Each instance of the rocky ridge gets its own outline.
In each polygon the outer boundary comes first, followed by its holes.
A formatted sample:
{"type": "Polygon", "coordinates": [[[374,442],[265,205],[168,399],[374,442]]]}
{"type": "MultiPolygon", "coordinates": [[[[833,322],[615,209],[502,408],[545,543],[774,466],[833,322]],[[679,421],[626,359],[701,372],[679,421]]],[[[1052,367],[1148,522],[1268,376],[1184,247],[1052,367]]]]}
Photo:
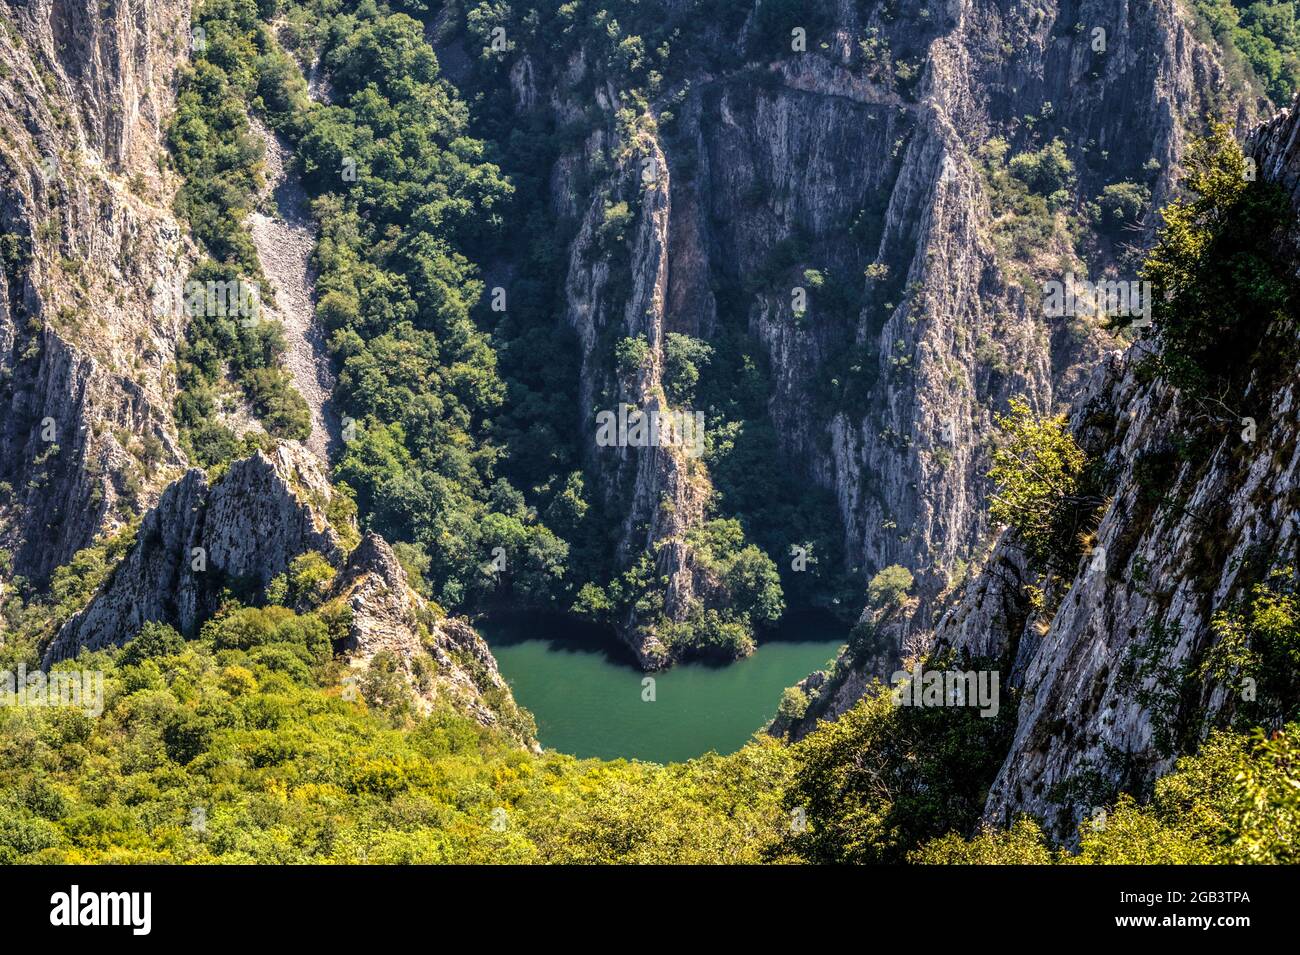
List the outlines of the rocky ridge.
{"type": "Polygon", "coordinates": [[[365,692],[365,674],[380,653],[405,679],[419,710],[428,711],[436,701],[445,702],[488,726],[509,717],[508,729],[529,744],[532,740],[486,644],[466,620],[450,618],[415,592],[390,546],[374,533],[360,539],[347,510],[341,508],[314,455],[294,442],[236,461],[215,481],[196,468],[168,487],[142,520],[129,551],[88,605],[66,622],[43,653],[46,666],[84,650],[123,645],[148,621],[165,622],[192,638],[231,594],[255,604],[265,599],[268,586],[300,555],[316,551],[337,570],[321,612],[342,612],[346,631],[335,649],[365,692]]]}
{"type": "Polygon", "coordinates": [[[183,462],[169,408],[175,388],[168,370],[183,329],[181,316],[159,308],[158,289],[179,286],[193,253],[169,207],[176,183],[158,165],[175,70],[188,45],[189,3],[154,0],[110,0],[104,3],[4,3],[0,8],[0,239],[0,398],[6,407],[0,431],[0,545],[12,554],[10,573],[40,582],[102,531],[117,527],[148,504],[183,462]]]}
{"type": "Polygon", "coordinates": [[[146,621],[155,620],[172,624],[186,636],[195,636],[200,625],[215,612],[226,587],[252,594],[262,590],[300,554],[316,550],[337,566],[345,554],[338,533],[325,517],[331,488],[304,451],[282,444],[270,454],[261,453],[233,463],[221,478],[211,483],[203,470],[193,468],[166,489],[141,522],[134,545],[90,604],[65,623],[44,654],[48,664],[83,650],[119,645],[132,637],[146,621]]]}
{"type": "Polygon", "coordinates": [[[375,533],[367,533],[349,556],[331,597],[348,608],[348,634],[340,649],[349,666],[362,673],[384,652],[408,678],[419,710],[427,712],[437,700],[445,702],[488,726],[498,723],[504,714],[511,721],[509,725],[525,743],[533,743],[531,730],[519,732],[514,721],[520,713],[487,645],[466,618],[448,618],[410,587],[406,573],[388,543],[375,533]]]}

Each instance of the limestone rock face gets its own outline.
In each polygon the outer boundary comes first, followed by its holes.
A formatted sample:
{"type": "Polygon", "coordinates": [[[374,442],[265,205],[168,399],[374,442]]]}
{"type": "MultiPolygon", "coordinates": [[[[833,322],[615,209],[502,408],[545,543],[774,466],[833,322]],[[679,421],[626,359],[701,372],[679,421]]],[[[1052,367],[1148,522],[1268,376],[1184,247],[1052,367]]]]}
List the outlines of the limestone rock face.
{"type": "Polygon", "coordinates": [[[418,629],[422,624],[420,617],[427,611],[427,604],[410,590],[407,577],[391,548],[377,535],[368,532],[349,557],[343,572],[340,590],[352,609],[351,630],[343,648],[352,660],[364,663],[381,651],[407,655],[420,646],[418,629]]]}
{"type": "Polygon", "coordinates": [[[203,471],[195,469],[167,488],[141,522],[133,547],[92,602],[63,626],[45,653],[47,664],[77,653],[79,649],[119,645],[135,636],[142,624],[150,620],[170,623],[187,636],[194,636],[202,623],[216,611],[222,590],[228,587],[237,593],[257,593],[288,567],[293,558],[308,551],[319,552],[337,566],[345,556],[339,534],[325,517],[332,492],[312,456],[299,446],[284,445],[236,462],[211,487],[203,471]]]}
{"type": "Polygon", "coordinates": [[[225,476],[213,487],[204,521],[202,539],[210,565],[215,565],[227,577],[263,586],[287,567],[288,560],[308,550],[317,550],[337,566],[344,556],[339,531],[326,518],[328,503],[335,493],[320,469],[316,459],[297,445],[281,444],[270,455],[262,452],[233,464],[225,476]]]}
{"type": "MultiPolygon", "coordinates": [[[[1272,567],[1293,560],[1300,538],[1300,366],[1278,381],[1254,383],[1268,399],[1268,410],[1249,443],[1233,431],[1204,462],[1182,463],[1161,491],[1180,506],[1153,509],[1139,469],[1145,453],[1162,448],[1172,430],[1194,412],[1168,386],[1142,384],[1133,373],[1141,352],[1136,348],[1124,357],[1114,356],[1098,371],[1074,418],[1081,435],[1106,447],[1107,461],[1121,475],[1097,534],[1097,545],[1105,548],[1105,573],[1086,560],[1070,587],[1069,595],[1040,640],[1020,640],[1012,676],[1026,687],[1014,743],[987,801],[986,818],[1002,821],[1019,811],[1036,812],[1069,831],[1089,809],[1077,800],[1062,805],[1052,799],[1052,788],[1087,773],[1099,773],[1108,784],[1142,784],[1170,767],[1172,760],[1156,751],[1153,714],[1117,676],[1117,661],[1155,625],[1177,635],[1163,662],[1175,668],[1217,639],[1209,625],[1215,612],[1226,607],[1272,567]]],[[[1258,129],[1248,146],[1261,173],[1290,190],[1298,208],[1300,111],[1294,106],[1258,129]]],[[[1236,687],[1208,687],[1199,702],[1210,719],[1234,706],[1236,687]]],[[[971,637],[941,625],[938,637],[963,646],[971,637]]],[[[1297,260],[1300,243],[1294,242],[1277,253],[1297,260]]],[[[1153,676],[1140,689],[1159,689],[1153,676]]]]}
{"type": "MultiPolygon", "coordinates": [[[[1158,749],[1156,716],[1137,694],[1162,688],[1154,675],[1135,687],[1120,677],[1123,661],[1157,629],[1176,635],[1161,660],[1172,672],[1216,640],[1210,624],[1216,611],[1227,608],[1270,565],[1295,550],[1300,533],[1300,455],[1296,373],[1272,395],[1268,424],[1260,428],[1255,445],[1244,447],[1234,434],[1216,448],[1208,461],[1179,464],[1163,497],[1179,506],[1156,505],[1140,470],[1150,454],[1164,447],[1172,428],[1192,413],[1168,387],[1139,384],[1134,373],[1140,353],[1109,359],[1073,417],[1079,432],[1104,448],[1105,459],[1118,475],[1090,557],[1085,557],[1062,603],[1046,626],[1032,618],[1017,585],[1017,557],[1008,541],[999,541],[987,570],[971,583],[959,604],[940,620],[935,643],[1002,660],[1007,684],[1022,691],[1015,739],[987,800],[986,819],[1004,825],[1021,811],[1036,814],[1068,839],[1091,807],[1080,795],[1063,796],[1085,780],[1100,780],[1101,787],[1143,787],[1172,766],[1173,758],[1158,749]]],[[[1231,687],[1207,688],[1200,701],[1208,721],[1233,705],[1231,687]]]]}
{"type": "MultiPolygon", "coordinates": [[[[669,247],[670,189],[671,174],[660,146],[652,137],[645,140],[655,171],[641,191],[641,212],[630,240],[631,289],[624,302],[613,301],[609,286],[616,272],[603,257],[600,231],[604,216],[603,201],[590,202],[572,247],[566,283],[566,319],[576,332],[583,349],[583,375],[580,393],[580,427],[593,436],[599,396],[617,395],[616,407],[626,405],[650,415],[670,412],[662,385],[669,247]],[[631,375],[614,375],[603,363],[608,356],[600,346],[605,328],[614,327],[621,338],[644,336],[651,350],[648,361],[631,375]]],[[[705,504],[711,489],[703,464],[685,448],[665,444],[642,447],[591,448],[608,479],[601,491],[621,515],[619,557],[624,566],[643,551],[655,549],[658,574],[668,579],[663,607],[669,620],[682,621],[696,593],[692,556],[684,532],[703,520],[705,504]]],[[[670,661],[670,652],[633,609],[618,625],[625,639],[645,668],[659,667],[670,661]]],[[[637,181],[643,167],[629,158],[615,176],[625,189],[637,181]]],[[[599,136],[583,161],[594,161],[599,151],[599,136]]],[[[598,99],[607,105],[613,102],[612,91],[602,90],[598,99]]]]}
{"type": "Polygon", "coordinates": [[[171,210],[175,179],[159,169],[164,124],[173,104],[175,68],[188,49],[189,4],[180,0],[41,0],[0,2],[0,67],[0,232],[7,248],[0,261],[0,477],[0,545],[13,554],[13,573],[39,583],[103,530],[114,528],[144,510],[183,464],[170,412],[175,388],[168,371],[183,327],[180,317],[157,309],[156,288],[180,285],[193,254],[171,210]]]}
{"type": "MultiPolygon", "coordinates": [[[[1162,669],[1172,674],[1217,640],[1210,621],[1271,569],[1293,562],[1300,536],[1300,366],[1272,381],[1256,381],[1250,387],[1266,397],[1268,409],[1249,442],[1233,428],[1216,447],[1188,461],[1169,453],[1171,438],[1198,413],[1176,390],[1136,374],[1147,346],[1139,342],[1126,353],[1113,352],[1094,371],[1072,412],[1072,425],[1081,445],[1111,473],[1110,494],[1090,553],[1085,555],[1050,620],[1034,614],[1022,587],[1031,580],[1012,541],[1000,535],[981,573],[972,578],[935,627],[932,646],[999,661],[1004,685],[1021,693],[1015,738],[987,798],[985,820],[1005,827],[1020,813],[1033,813],[1064,839],[1075,837],[1080,820],[1119,788],[1140,790],[1172,767],[1174,759],[1157,744],[1158,719],[1139,694],[1170,689],[1156,673],[1135,684],[1122,678],[1123,662],[1157,630],[1173,635],[1161,656],[1162,669]],[[1150,462],[1163,454],[1169,464],[1154,480],[1150,462]]],[[[1261,172],[1295,193],[1300,177],[1300,110],[1275,116],[1252,137],[1249,148],[1261,172]]],[[[1232,710],[1239,688],[1213,684],[1203,687],[1195,704],[1204,713],[1203,728],[1232,710]]],[[[1277,252],[1300,260],[1300,242],[1277,252]]],[[[842,700],[826,709],[827,716],[842,712],[842,700]]]]}
{"type": "MultiPolygon", "coordinates": [[[[1014,9],[982,0],[961,0],[904,17],[840,2],[831,28],[799,55],[757,52],[716,24],[691,24],[726,67],[698,66],[669,120],[655,103],[631,133],[620,128],[616,113],[627,106],[591,51],[579,50],[564,62],[521,44],[505,71],[516,110],[531,117],[547,113],[558,126],[593,113],[603,120],[551,170],[551,205],[569,244],[564,314],[583,350],[579,428],[591,435],[593,411],[625,402],[644,409],[662,398],[663,347],[669,331],[709,339],[737,310],[769,359],[772,390],[768,412],[791,470],[835,495],[848,566],[864,578],[892,563],[908,566],[917,577],[918,621],[928,621],[952,569],[985,537],[983,494],[992,415],[1017,393],[1041,411],[1068,404],[1112,342],[1098,326],[1043,316],[1037,270],[1052,269],[1069,244],[1034,251],[1035,263],[1009,260],[993,240],[998,224],[981,169],[980,146],[1004,136],[1020,151],[1059,138],[1081,152],[1074,193],[1089,201],[1113,181],[1147,182],[1156,207],[1170,197],[1186,135],[1215,104],[1233,96],[1215,52],[1200,42],[1177,3],[1159,0],[1134,17],[1126,0],[1091,0],[1078,8],[1056,3],[1014,9]],[[817,301],[799,315],[791,297],[806,268],[837,276],[860,294],[861,308],[841,309],[817,301]],[[611,341],[645,335],[651,356],[630,379],[613,368],[611,341]],[[635,213],[624,247],[614,249],[601,235],[607,203],[619,198],[635,213]],[[893,57],[866,54],[860,42],[872,31],[893,57]],[[772,276],[771,264],[795,243],[799,259],[772,276]],[[1095,50],[1096,28],[1105,32],[1104,51],[1095,50]]],[[[708,517],[708,472],[658,448],[591,448],[587,463],[610,510],[624,515],[618,555],[622,565],[647,550],[655,552],[667,616],[676,620],[700,593],[683,532],[708,517]]],[[[663,651],[633,614],[619,628],[646,665],[664,661],[663,651]]],[[[1251,123],[1257,108],[1248,98],[1235,108],[1239,126],[1251,123]]]]}

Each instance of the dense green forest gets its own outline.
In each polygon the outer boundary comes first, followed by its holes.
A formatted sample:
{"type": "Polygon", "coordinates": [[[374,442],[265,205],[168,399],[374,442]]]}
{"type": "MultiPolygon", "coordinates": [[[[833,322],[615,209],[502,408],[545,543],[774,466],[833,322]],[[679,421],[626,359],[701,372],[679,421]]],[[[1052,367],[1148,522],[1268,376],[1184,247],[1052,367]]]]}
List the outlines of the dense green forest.
{"type": "MultiPolygon", "coordinates": [[[[248,111],[291,139],[319,226],[317,312],[339,374],[334,398],[348,425],[335,479],[356,500],[365,523],[390,539],[419,546],[433,596],[446,607],[557,606],[608,621],[663,600],[650,553],[613,578],[608,574],[619,523],[584,471],[576,417],[579,351],[559,320],[563,244],[538,177],[579,128],[517,127],[498,76],[462,83],[477,102],[473,127],[465,100],[443,78],[420,21],[367,2],[348,12],[338,2],[268,5],[236,0],[213,0],[195,14],[207,42],[182,80],[182,102],[170,134],[178,167],[187,176],[179,207],[212,255],[195,276],[258,280],[257,256],[238,227],[261,182],[260,148],[250,138],[248,111]],[[496,311],[482,279],[483,265],[510,260],[509,306],[496,311]],[[303,72],[317,57],[330,85],[329,106],[308,97],[303,72]],[[489,573],[486,562],[500,554],[506,571],[489,573]]],[[[705,410],[715,520],[691,539],[702,565],[714,567],[733,595],[727,604],[661,630],[665,641],[731,655],[753,648],[753,626],[775,623],[787,603],[835,606],[852,594],[856,576],[843,574],[843,541],[830,492],[805,487],[781,462],[766,405],[769,393],[762,350],[747,334],[738,289],[715,344],[672,333],[666,345],[665,389],[672,402],[705,410]],[[788,572],[791,540],[803,541],[809,573],[788,572]]],[[[197,462],[211,466],[245,453],[257,438],[239,439],[213,415],[223,367],[274,436],[303,437],[306,410],[276,364],[283,347],[275,324],[218,316],[193,323],[181,366],[179,420],[197,462]]],[[[520,37],[549,29],[567,46],[598,41],[629,86],[624,99],[643,108],[650,89],[662,81],[652,63],[668,69],[683,13],[668,27],[632,5],[630,19],[658,31],[653,54],[629,55],[647,44],[603,13],[585,27],[563,7],[543,25],[503,8],[492,15],[520,37]]],[[[466,16],[469,32],[488,29],[482,6],[466,16]]],[[[636,341],[611,343],[634,356],[636,341]]]]}
{"type": "Polygon", "coordinates": [[[1300,85],[1300,24],[1297,20],[1295,3],[1259,0],[1194,0],[1191,5],[1201,21],[1225,51],[1229,66],[1243,78],[1251,77],[1277,107],[1288,105],[1300,85]]]}
{"type": "MultiPolygon", "coordinates": [[[[333,651],[345,628],[344,608],[319,599],[323,561],[305,563],[252,606],[231,598],[191,641],[164,624],[147,624],[127,642],[55,666],[105,674],[102,715],[67,707],[0,707],[0,863],[291,862],[858,862],[1079,864],[1297,862],[1300,827],[1300,598],[1293,566],[1260,566],[1237,602],[1213,618],[1214,646],[1177,672],[1163,672],[1159,633],[1123,662],[1134,678],[1158,674],[1166,695],[1141,698],[1156,713],[1162,754],[1178,761],[1150,792],[1098,787],[1059,793],[1062,802],[1094,804],[1071,851],[1048,839],[1054,820],[981,821],[986,796],[1015,732],[1017,689],[992,719],[966,707],[903,707],[877,682],[845,716],[789,744],[759,733],[741,751],[673,764],[589,760],[520,746],[530,718],[518,710],[492,729],[446,707],[420,712],[401,668],[381,652],[353,687],[333,651]],[[1263,688],[1259,698],[1204,726],[1201,690],[1247,677],[1263,688]]],[[[578,345],[556,322],[564,241],[545,202],[544,178],[558,152],[584,130],[516,126],[501,89],[471,67],[459,90],[442,76],[422,2],[205,0],[194,15],[206,41],[182,76],[168,142],[183,183],[176,205],[206,254],[190,278],[203,283],[263,279],[243,222],[262,186],[262,157],[248,118],[257,115],[292,142],[320,229],[316,307],[339,376],[336,398],[348,430],[333,478],[367,525],[396,542],[416,587],[447,609],[558,606],[606,619],[655,595],[649,556],[610,576],[611,520],[589,485],[575,433],[578,345]],[[510,307],[494,312],[486,275],[509,261],[510,307]],[[330,102],[310,98],[306,79],[319,54],[330,102]],[[498,546],[510,571],[498,577],[482,565],[498,546]]],[[[697,648],[735,652],[792,603],[827,601],[856,587],[876,608],[905,605],[913,574],[892,566],[865,583],[835,570],[844,562],[833,504],[784,469],[765,407],[772,383],[741,311],[742,289],[719,289],[719,333],[709,340],[668,336],[664,387],[671,402],[706,412],[712,439],[704,457],[718,496],[690,541],[728,588],[733,614],[703,614],[676,638],[697,648]],[[824,569],[796,580],[784,571],[789,540],[806,540],[824,569]]],[[[1143,273],[1159,292],[1147,376],[1176,383],[1211,422],[1179,439],[1176,455],[1204,456],[1295,357],[1297,280],[1274,251],[1294,219],[1281,188],[1243,176],[1245,158],[1224,126],[1188,151],[1188,194],[1170,206],[1143,273]]],[[[1036,415],[1018,399],[999,419],[991,512],[1027,561],[1035,605],[1051,611],[1082,558],[1113,478],[1076,443],[1063,415],[1036,415]]],[[[229,401],[246,401],[272,437],[304,438],[310,418],[281,365],[285,345],[276,325],[222,313],[194,316],[179,357],[177,423],[192,460],[214,471],[270,439],[237,435],[217,414],[229,401]]],[[[549,35],[558,50],[597,43],[632,103],[662,92],[683,57],[725,57],[678,36],[687,15],[738,28],[751,4],[701,0],[666,20],[630,0],[591,11],[569,3],[539,15],[483,3],[465,12],[466,30],[484,43],[490,23],[507,22],[521,42],[549,35]]],[[[0,669],[36,669],[41,645],[92,596],[135,539],[133,524],[81,552],[54,575],[48,596],[5,599],[0,669]]],[[[1229,4],[1196,6],[1277,99],[1289,96],[1299,77],[1293,4],[1229,4]]],[[[793,4],[764,4],[747,42],[760,45],[785,32],[793,4]]],[[[910,667],[1010,668],[1013,662],[940,656],[908,660],[910,667]]],[[[1007,173],[1035,180],[1059,150],[1049,143],[1007,173]]],[[[611,195],[604,233],[616,245],[633,212],[611,195]]],[[[610,358],[634,367],[645,342],[610,340],[610,358]]],[[[1120,221],[1139,205],[1132,190],[1112,194],[1106,213],[1120,221]]]]}
{"type": "MultiPolygon", "coordinates": [[[[184,209],[211,249],[215,223],[236,222],[260,173],[260,151],[248,145],[246,110],[254,109],[294,142],[322,234],[317,249],[317,311],[339,372],[335,399],[347,420],[347,446],[335,477],[353,494],[369,524],[392,540],[419,544],[431,559],[428,570],[438,600],[455,607],[498,582],[480,569],[497,546],[505,548],[511,570],[506,584],[522,600],[550,600],[566,564],[568,546],[544,526],[497,467],[504,449],[491,432],[505,392],[489,337],[470,315],[484,288],[465,252],[481,246],[484,234],[501,227],[496,211],[512,188],[484,158],[482,143],[464,135],[468,111],[444,82],[418,23],[407,16],[382,14],[372,7],[315,22],[336,106],[310,102],[298,64],[282,49],[263,23],[269,12],[248,1],[220,0],[203,5],[196,19],[208,41],[182,86],[215,90],[211,99],[179,111],[172,133],[191,152],[209,148],[232,165],[232,184],[207,205],[184,209]],[[191,126],[217,132],[196,136],[191,126]]],[[[199,461],[212,464],[241,452],[229,436],[212,440],[210,416],[196,415],[199,461]]],[[[244,341],[207,335],[201,341],[237,370],[244,364],[244,341]]],[[[230,240],[224,262],[245,276],[256,276],[255,254],[230,240]]]]}
{"type": "MultiPolygon", "coordinates": [[[[446,607],[553,606],[607,621],[656,612],[663,591],[648,552],[611,577],[620,503],[593,489],[576,424],[579,349],[559,318],[565,236],[547,204],[544,177],[558,156],[590,132],[591,117],[560,126],[540,113],[520,121],[490,51],[492,29],[503,28],[510,42],[566,58],[579,49],[599,51],[604,71],[620,85],[621,151],[636,149],[636,128],[649,121],[673,145],[673,102],[685,64],[733,68],[788,33],[789,21],[831,22],[821,7],[764,5],[739,51],[691,40],[693,20],[740,28],[749,4],[711,0],[686,5],[667,16],[636,2],[607,4],[589,17],[572,4],[538,10],[483,3],[463,10],[466,46],[483,50],[455,89],[442,77],[419,4],[212,0],[195,14],[206,41],[185,73],[169,139],[184,185],[177,205],[210,255],[191,276],[195,281],[259,280],[262,272],[242,223],[261,185],[260,146],[250,132],[248,113],[257,114],[292,141],[319,225],[317,309],[339,377],[335,400],[347,423],[347,443],[334,477],[356,499],[364,522],[390,539],[422,548],[432,593],[446,607]],[[509,306],[494,308],[482,275],[490,267],[510,269],[509,306]],[[303,75],[318,60],[331,92],[328,106],[309,96],[303,75]],[[504,555],[504,573],[486,568],[492,555],[504,555]]],[[[764,351],[746,330],[746,306],[755,289],[718,287],[719,328],[709,343],[672,333],[665,348],[665,391],[673,403],[705,411],[712,517],[740,531],[696,535],[701,563],[765,581],[682,624],[660,626],[665,641],[732,654],[752,648],[754,626],[775,623],[785,606],[819,605],[852,615],[865,579],[845,564],[842,533],[832,496],[784,466],[767,406],[771,390],[764,351]],[[792,540],[810,557],[802,574],[789,569],[792,540]]],[[[266,439],[236,436],[215,414],[235,387],[273,437],[304,437],[310,426],[306,407],[278,363],[285,347],[276,323],[205,314],[192,320],[179,363],[178,421],[195,461],[208,466],[242,455],[266,439]]],[[[1226,2],[1198,8],[1224,45],[1241,51],[1276,99],[1293,89],[1293,5],[1256,3],[1240,11],[1226,2]]],[[[850,286],[817,273],[808,279],[820,306],[834,307],[850,286]]],[[[606,224],[610,236],[636,213],[626,199],[610,196],[606,224]]],[[[610,365],[636,364],[636,340],[607,341],[610,365]]],[[[1124,198],[1118,191],[1100,206],[1103,214],[1124,198]]],[[[455,15],[437,29],[458,29],[455,15]]]]}
{"type": "MultiPolygon", "coordinates": [[[[1300,813],[1294,773],[1300,727],[1294,660],[1300,644],[1300,601],[1292,574],[1284,569],[1214,619],[1221,642],[1185,680],[1257,677],[1276,706],[1241,710],[1146,793],[1099,794],[1073,853],[1053,846],[1034,819],[1009,820],[1005,831],[978,827],[985,796],[1014,729],[1015,694],[991,720],[966,707],[899,707],[887,688],[876,684],[848,714],[789,746],[761,734],[733,756],[710,754],[680,765],[596,761],[527,751],[504,729],[486,729],[446,709],[419,715],[398,669],[378,656],[351,693],[330,650],[339,611],[309,598],[297,607],[228,605],[188,643],[167,626],[151,624],[123,648],[83,654],[58,668],[92,668],[106,673],[103,714],[96,718],[74,708],[5,708],[0,717],[0,858],[6,861],[674,862],[1159,863],[1295,862],[1300,813]]],[[[1270,206],[1271,186],[1239,184],[1240,151],[1221,129],[1199,148],[1191,168],[1192,196],[1171,215],[1149,266],[1179,296],[1216,294],[1217,256],[1186,260],[1190,247],[1217,249],[1239,215],[1270,206]]],[[[1066,538],[1054,532],[1085,464],[1059,420],[1027,420],[1022,409],[1003,421],[1012,438],[999,476],[1005,518],[1046,569],[1066,538]],[[1012,467],[1017,454],[1031,455],[1036,468],[1012,467]],[[1024,481],[1026,469],[1047,481],[1043,488],[1024,481]]],[[[50,606],[28,608],[27,641],[8,641],[3,664],[30,663],[45,622],[78,607],[131,537],[129,532],[57,574],[50,606]]],[[[1163,358],[1212,372],[1212,358],[1174,338],[1163,358]]],[[[314,592],[306,565],[276,595],[314,592]]],[[[934,658],[915,665],[978,667],[990,662],[934,658]]],[[[13,630],[23,627],[12,603],[5,606],[13,630]]],[[[1254,255],[1234,242],[1224,255],[1254,255]]],[[[1268,349],[1271,327],[1251,347],[1268,349]]],[[[1190,311],[1161,320],[1193,322],[1190,311]]]]}
{"type": "Polygon", "coordinates": [[[967,708],[900,707],[879,687],[845,716],[791,747],[761,736],[732,756],[707,755],[680,765],[582,760],[554,752],[535,756],[507,735],[445,710],[417,717],[395,671],[378,658],[351,694],[331,657],[329,608],[299,614],[281,607],[242,608],[232,604],[188,643],[168,627],[152,624],[122,649],[82,654],[75,666],[105,671],[104,712],[95,718],[75,708],[7,707],[0,711],[0,862],[372,862],[645,862],[752,863],[764,861],[1069,862],[1295,862],[1300,802],[1292,780],[1300,723],[1266,735],[1221,732],[1159,782],[1153,802],[1141,806],[1125,795],[1084,823],[1081,851],[1073,856],[1051,848],[1032,819],[964,841],[977,824],[984,794],[1011,722],[983,719],[967,708]]]}

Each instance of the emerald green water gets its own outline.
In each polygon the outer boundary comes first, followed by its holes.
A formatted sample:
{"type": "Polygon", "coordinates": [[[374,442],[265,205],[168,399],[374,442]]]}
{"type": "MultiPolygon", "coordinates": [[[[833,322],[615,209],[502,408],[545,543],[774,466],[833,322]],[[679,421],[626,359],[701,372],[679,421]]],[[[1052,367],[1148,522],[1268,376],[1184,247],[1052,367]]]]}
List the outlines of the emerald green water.
{"type": "Polygon", "coordinates": [[[845,638],[847,628],[822,618],[798,618],[762,643],[751,657],[724,665],[692,662],[651,674],[640,672],[611,634],[564,618],[530,617],[484,620],[477,622],[518,702],[534,714],[543,746],[582,757],[631,758],[659,762],[683,761],[714,749],[722,754],[736,751],[775,714],[783,690],[827,663],[845,638]],[[643,701],[643,679],[654,678],[654,702],[643,701]]]}

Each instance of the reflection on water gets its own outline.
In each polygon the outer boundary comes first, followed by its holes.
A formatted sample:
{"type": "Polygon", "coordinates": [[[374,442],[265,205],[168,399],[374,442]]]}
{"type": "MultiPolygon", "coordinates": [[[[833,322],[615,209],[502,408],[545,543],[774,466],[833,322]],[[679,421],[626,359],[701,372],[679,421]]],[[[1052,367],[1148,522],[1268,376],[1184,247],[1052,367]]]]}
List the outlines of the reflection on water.
{"type": "Polygon", "coordinates": [[[693,662],[648,675],[636,668],[631,653],[605,628],[557,615],[528,614],[479,620],[478,627],[492,649],[519,703],[535,715],[542,745],[582,757],[633,758],[663,762],[686,760],[713,749],[726,754],[739,748],[775,714],[782,690],[827,664],[846,637],[848,627],[821,615],[789,615],[778,632],[768,635],[751,657],[728,664],[693,662]]]}

